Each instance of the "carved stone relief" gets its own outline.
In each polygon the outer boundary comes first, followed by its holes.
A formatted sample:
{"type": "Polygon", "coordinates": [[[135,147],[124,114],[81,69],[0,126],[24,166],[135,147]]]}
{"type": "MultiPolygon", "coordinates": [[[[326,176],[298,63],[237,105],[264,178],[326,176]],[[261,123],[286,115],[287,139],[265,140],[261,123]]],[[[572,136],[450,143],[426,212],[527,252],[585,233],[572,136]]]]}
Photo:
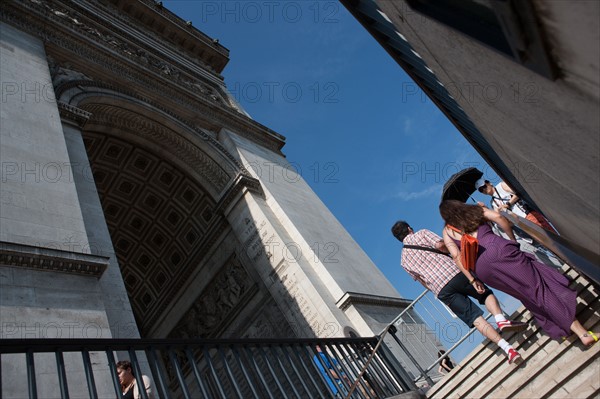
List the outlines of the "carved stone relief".
{"type": "Polygon", "coordinates": [[[231,257],[192,305],[169,335],[169,338],[206,338],[213,337],[230,322],[230,318],[247,302],[246,294],[251,294],[251,287],[256,285],[237,258],[231,257]]]}
{"type": "MultiPolygon", "coordinates": [[[[221,93],[219,88],[211,87],[208,83],[192,77],[170,63],[153,55],[139,44],[134,44],[119,37],[117,33],[111,32],[101,28],[98,23],[93,24],[87,21],[83,22],[85,17],[77,15],[74,11],[56,7],[49,0],[28,0],[32,3],[43,8],[48,12],[58,18],[69,23],[72,29],[75,29],[84,34],[95,41],[103,43],[127,58],[134,60],[137,64],[146,66],[177,84],[182,85],[195,93],[213,101],[230,107],[232,106],[225,96],[221,93]]],[[[209,66],[203,65],[204,69],[209,66]]]]}
{"type": "Polygon", "coordinates": [[[253,319],[251,324],[243,335],[243,338],[288,338],[298,336],[298,331],[295,331],[284,318],[282,312],[277,306],[274,300],[270,298],[260,311],[256,315],[253,319]]]}
{"type": "Polygon", "coordinates": [[[52,80],[53,85],[55,88],[60,86],[62,84],[71,81],[77,81],[84,80],[93,81],[93,79],[87,75],[75,69],[70,63],[60,64],[55,61],[53,57],[49,56],[47,58],[52,80]]]}

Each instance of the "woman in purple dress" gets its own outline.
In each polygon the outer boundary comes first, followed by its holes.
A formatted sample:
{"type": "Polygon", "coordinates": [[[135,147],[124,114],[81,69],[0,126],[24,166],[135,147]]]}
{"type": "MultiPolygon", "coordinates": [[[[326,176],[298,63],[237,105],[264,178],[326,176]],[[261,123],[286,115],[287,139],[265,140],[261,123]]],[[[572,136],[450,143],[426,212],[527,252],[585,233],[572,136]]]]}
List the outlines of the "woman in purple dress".
{"type": "Polygon", "coordinates": [[[521,251],[514,237],[510,223],[498,212],[476,205],[468,205],[459,201],[447,200],[440,203],[440,213],[446,224],[443,232],[444,242],[458,266],[478,291],[483,289],[482,282],[519,299],[532,314],[539,325],[551,338],[556,339],[570,335],[571,331],[576,334],[584,345],[590,345],[598,340],[596,334],[586,330],[575,318],[577,293],[568,287],[570,281],[558,271],[537,261],[534,257],[521,251]],[[478,240],[477,256],[473,270],[467,270],[461,259],[459,246],[464,233],[478,240]],[[494,234],[488,222],[497,223],[507,234],[511,240],[507,240],[494,234]]]}

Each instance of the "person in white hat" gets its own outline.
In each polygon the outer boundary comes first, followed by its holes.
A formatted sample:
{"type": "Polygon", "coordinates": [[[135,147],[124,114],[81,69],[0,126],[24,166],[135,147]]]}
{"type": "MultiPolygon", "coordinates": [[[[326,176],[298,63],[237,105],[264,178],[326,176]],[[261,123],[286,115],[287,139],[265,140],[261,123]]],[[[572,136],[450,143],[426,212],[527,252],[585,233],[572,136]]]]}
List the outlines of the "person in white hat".
{"type": "Polygon", "coordinates": [[[489,180],[482,178],[475,183],[476,190],[492,197],[492,208],[495,210],[509,210],[519,217],[522,217],[551,232],[557,234],[557,232],[554,228],[542,214],[528,206],[525,202],[518,197],[514,191],[506,183],[502,181],[494,187],[489,180]]]}
{"type": "Polygon", "coordinates": [[[495,186],[488,180],[481,178],[475,184],[477,190],[482,193],[492,197],[492,208],[495,210],[510,210],[518,216],[525,218],[527,213],[524,203],[519,201],[519,198],[510,187],[503,182],[501,182],[495,186]]]}
{"type": "MultiPolygon", "coordinates": [[[[475,184],[476,189],[480,192],[492,197],[491,204],[493,210],[509,210],[517,216],[524,218],[552,232],[556,232],[543,216],[539,212],[531,210],[524,201],[521,200],[507,184],[502,181],[495,186],[488,180],[481,178],[475,184]],[[538,220],[542,219],[546,223],[546,227],[538,220]]],[[[539,244],[534,242],[531,238],[524,238],[524,233],[519,229],[515,229],[515,235],[516,239],[519,244],[522,251],[529,253],[536,257],[539,261],[548,265],[558,268],[562,267],[563,262],[552,253],[539,244]]],[[[508,238],[504,232],[496,226],[493,226],[494,233],[508,240],[508,238]]]]}

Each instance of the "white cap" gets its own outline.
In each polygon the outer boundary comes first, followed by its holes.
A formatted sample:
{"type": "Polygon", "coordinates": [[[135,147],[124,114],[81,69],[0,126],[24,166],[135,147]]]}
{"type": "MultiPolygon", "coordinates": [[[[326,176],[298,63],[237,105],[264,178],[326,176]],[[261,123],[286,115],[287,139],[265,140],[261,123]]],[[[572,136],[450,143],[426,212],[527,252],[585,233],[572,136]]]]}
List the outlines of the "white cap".
{"type": "Polygon", "coordinates": [[[475,187],[477,190],[481,187],[485,186],[486,182],[486,180],[482,177],[475,183],[475,187]]]}

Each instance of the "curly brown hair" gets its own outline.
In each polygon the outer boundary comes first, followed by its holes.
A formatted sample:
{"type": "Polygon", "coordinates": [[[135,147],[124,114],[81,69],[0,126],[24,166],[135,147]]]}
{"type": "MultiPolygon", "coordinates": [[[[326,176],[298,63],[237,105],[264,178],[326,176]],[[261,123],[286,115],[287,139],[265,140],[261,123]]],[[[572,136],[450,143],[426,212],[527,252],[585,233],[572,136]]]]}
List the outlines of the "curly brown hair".
{"type": "Polygon", "coordinates": [[[462,202],[455,200],[445,200],[440,204],[439,208],[441,216],[447,224],[451,225],[467,233],[471,233],[477,230],[480,225],[485,222],[483,208],[478,205],[468,205],[462,202]]]}

